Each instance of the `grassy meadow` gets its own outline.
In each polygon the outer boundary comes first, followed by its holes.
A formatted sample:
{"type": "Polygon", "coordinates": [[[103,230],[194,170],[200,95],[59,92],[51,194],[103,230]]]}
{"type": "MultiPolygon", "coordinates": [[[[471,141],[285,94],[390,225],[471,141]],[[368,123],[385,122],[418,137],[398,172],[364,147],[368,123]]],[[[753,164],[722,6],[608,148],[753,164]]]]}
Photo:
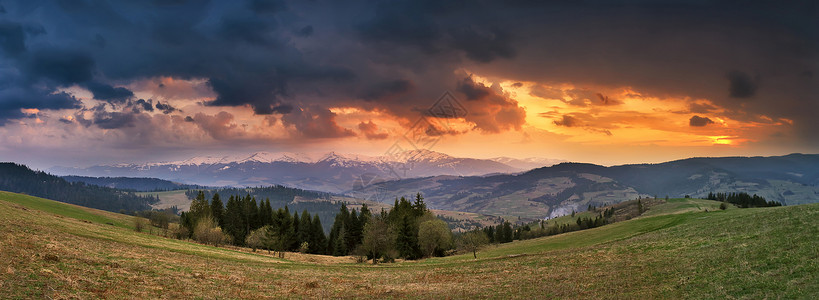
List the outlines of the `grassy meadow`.
{"type": "Polygon", "coordinates": [[[652,207],[642,217],[587,230],[487,247],[478,252],[478,259],[473,259],[471,254],[379,265],[357,264],[351,259],[289,253],[284,260],[246,249],[208,246],[132,231],[133,217],[95,210],[19,194],[0,192],[0,290],[3,298],[274,298],[525,298],[777,298],[816,298],[819,289],[819,204],[766,208],[713,210],[708,200],[680,199],[652,207]]]}

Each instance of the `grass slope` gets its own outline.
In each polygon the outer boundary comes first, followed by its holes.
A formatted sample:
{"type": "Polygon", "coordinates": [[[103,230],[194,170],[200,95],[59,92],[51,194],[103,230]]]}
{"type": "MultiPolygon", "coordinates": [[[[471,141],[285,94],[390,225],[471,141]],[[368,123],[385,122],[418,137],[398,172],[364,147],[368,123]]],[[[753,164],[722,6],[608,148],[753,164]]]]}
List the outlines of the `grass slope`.
{"type": "Polygon", "coordinates": [[[13,193],[0,193],[0,289],[7,298],[135,298],[197,298],[401,297],[416,298],[725,298],[812,298],[819,294],[819,222],[819,204],[759,209],[732,209],[725,211],[695,211],[644,217],[584,231],[490,247],[480,252],[478,260],[471,259],[472,254],[377,266],[350,264],[321,265],[279,260],[267,256],[167,239],[134,232],[128,228],[132,218],[13,193]]]}

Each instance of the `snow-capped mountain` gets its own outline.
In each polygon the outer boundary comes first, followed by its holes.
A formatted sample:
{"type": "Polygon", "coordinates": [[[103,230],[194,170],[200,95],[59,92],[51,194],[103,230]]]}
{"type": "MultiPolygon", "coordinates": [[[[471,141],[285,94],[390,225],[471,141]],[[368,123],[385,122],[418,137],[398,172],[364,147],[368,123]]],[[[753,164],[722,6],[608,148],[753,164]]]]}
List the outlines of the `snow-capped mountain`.
{"type": "Polygon", "coordinates": [[[192,184],[219,186],[254,186],[278,184],[306,189],[343,193],[379,181],[442,175],[469,176],[497,173],[510,173],[524,170],[491,160],[453,157],[446,154],[427,150],[413,150],[385,156],[369,156],[353,154],[329,153],[280,153],[258,152],[247,155],[227,156],[199,156],[179,161],[154,162],[139,164],[100,165],[85,168],[69,167],[55,167],[48,170],[53,173],[63,175],[145,177],[151,177],[192,184]]]}

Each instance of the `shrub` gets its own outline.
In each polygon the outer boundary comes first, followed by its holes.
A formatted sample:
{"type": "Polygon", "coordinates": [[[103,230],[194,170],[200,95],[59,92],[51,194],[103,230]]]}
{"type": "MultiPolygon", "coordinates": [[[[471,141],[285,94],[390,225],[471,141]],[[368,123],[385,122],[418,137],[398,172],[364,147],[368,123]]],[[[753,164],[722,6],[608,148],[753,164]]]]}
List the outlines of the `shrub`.
{"type": "Polygon", "coordinates": [[[229,242],[229,237],[223,233],[220,227],[216,226],[215,222],[210,218],[204,218],[199,221],[196,226],[194,230],[194,239],[202,243],[209,244],[216,246],[229,242]]]}
{"type": "Polygon", "coordinates": [[[258,249],[263,248],[267,248],[265,241],[266,236],[266,232],[270,227],[263,227],[252,231],[246,238],[245,243],[248,247],[251,247],[254,252],[258,249]]]}
{"type": "Polygon", "coordinates": [[[135,217],[134,220],[134,230],[137,232],[143,232],[143,231],[147,226],[145,219],[144,219],[140,217],[135,217]]]}
{"type": "Polygon", "coordinates": [[[180,239],[186,239],[190,237],[190,233],[186,226],[181,226],[180,224],[174,223],[169,226],[170,234],[173,238],[180,239]]]}
{"type": "Polygon", "coordinates": [[[419,231],[419,245],[426,256],[431,257],[437,252],[441,254],[452,247],[452,234],[447,224],[443,221],[435,218],[434,220],[426,221],[420,224],[419,231]]]}

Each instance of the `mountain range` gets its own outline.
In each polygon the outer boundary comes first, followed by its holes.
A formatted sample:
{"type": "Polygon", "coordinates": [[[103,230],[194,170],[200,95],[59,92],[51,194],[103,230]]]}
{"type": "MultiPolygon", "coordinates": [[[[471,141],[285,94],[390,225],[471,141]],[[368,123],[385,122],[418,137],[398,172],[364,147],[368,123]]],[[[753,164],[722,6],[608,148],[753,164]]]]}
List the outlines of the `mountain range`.
{"type": "Polygon", "coordinates": [[[395,157],[375,157],[329,153],[323,155],[254,153],[250,155],[231,157],[199,157],[173,162],[95,166],[87,168],[53,168],[52,173],[94,176],[156,177],[182,183],[215,186],[265,186],[278,184],[305,189],[342,194],[359,199],[390,203],[398,196],[412,196],[420,191],[431,208],[525,219],[549,218],[584,210],[590,205],[600,206],[643,197],[704,197],[711,192],[746,192],[788,205],[819,202],[819,155],[802,154],[768,157],[738,157],[692,158],[656,164],[632,164],[609,167],[582,163],[562,163],[550,166],[547,160],[484,159],[458,158],[432,151],[409,151],[395,157]],[[524,171],[519,168],[528,164],[543,164],[547,166],[524,171]]]}
{"type": "Polygon", "coordinates": [[[262,186],[279,184],[298,188],[338,193],[388,180],[444,175],[463,176],[521,172],[536,167],[551,165],[555,160],[532,158],[522,160],[504,157],[488,159],[460,158],[437,152],[426,150],[411,150],[388,156],[372,156],[341,154],[333,152],[321,154],[259,152],[247,155],[233,156],[201,156],[179,161],[157,162],[133,164],[98,165],[84,168],[74,167],[54,167],[48,170],[52,174],[106,177],[152,177],[181,183],[214,186],[262,186]]]}
{"type": "Polygon", "coordinates": [[[411,196],[420,191],[424,195],[429,206],[441,209],[471,212],[510,217],[535,218],[554,217],[584,210],[590,205],[599,206],[645,197],[705,197],[710,192],[745,192],[790,205],[819,202],[819,155],[792,154],[787,156],[756,157],[692,158],[656,164],[635,164],[607,167],[593,164],[563,163],[516,174],[501,174],[486,176],[435,176],[382,182],[354,191],[358,197],[374,199],[389,202],[396,196],[411,196]]]}

